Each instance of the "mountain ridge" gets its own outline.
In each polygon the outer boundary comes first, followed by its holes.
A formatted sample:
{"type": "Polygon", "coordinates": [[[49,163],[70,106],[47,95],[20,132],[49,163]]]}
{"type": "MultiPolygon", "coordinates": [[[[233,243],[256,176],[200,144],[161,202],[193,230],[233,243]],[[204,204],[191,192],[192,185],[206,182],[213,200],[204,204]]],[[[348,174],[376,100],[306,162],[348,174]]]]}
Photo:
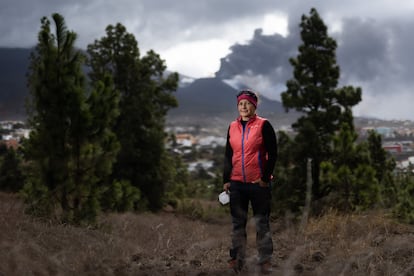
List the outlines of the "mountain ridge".
{"type": "MultiPolygon", "coordinates": [[[[219,117],[232,118],[236,116],[235,99],[237,90],[218,78],[198,78],[189,83],[180,82],[178,89],[174,93],[180,106],[169,111],[167,120],[175,116],[177,121],[184,117],[194,119],[201,116],[203,120],[215,117],[219,117]]],[[[0,120],[22,120],[26,119],[25,103],[28,93],[26,74],[28,70],[30,55],[34,48],[8,48],[0,47],[0,120]]],[[[271,100],[264,97],[259,97],[259,108],[262,115],[283,113],[283,108],[280,102],[271,100]]],[[[188,79],[186,76],[180,75],[181,80],[188,79]]]]}
{"type": "Polygon", "coordinates": [[[0,119],[13,120],[21,120],[25,118],[25,100],[28,94],[26,75],[29,64],[29,59],[32,48],[0,48],[0,119]]]}

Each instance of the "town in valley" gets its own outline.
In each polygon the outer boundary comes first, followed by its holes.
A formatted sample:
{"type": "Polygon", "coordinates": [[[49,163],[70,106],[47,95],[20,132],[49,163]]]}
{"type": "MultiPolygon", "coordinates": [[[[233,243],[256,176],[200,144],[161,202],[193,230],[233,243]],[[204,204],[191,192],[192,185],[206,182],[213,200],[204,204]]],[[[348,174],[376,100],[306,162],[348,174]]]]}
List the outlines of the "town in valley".
{"type": "MultiPolygon", "coordinates": [[[[375,131],[381,135],[382,139],[383,147],[388,153],[394,157],[397,165],[396,169],[405,170],[410,166],[414,165],[414,122],[409,120],[384,120],[369,118],[355,118],[354,122],[358,135],[358,139],[365,139],[370,131],[375,131]]],[[[185,156],[194,150],[215,150],[217,147],[224,148],[226,141],[226,126],[223,122],[215,124],[206,124],[202,125],[198,124],[185,123],[181,126],[175,123],[167,123],[166,132],[168,137],[174,137],[173,143],[170,138],[166,143],[166,147],[170,150],[181,156],[185,156]]],[[[23,121],[0,121],[0,144],[16,149],[18,148],[22,139],[29,138],[30,130],[23,121]]],[[[189,172],[201,167],[208,172],[214,164],[214,161],[203,158],[202,160],[192,160],[187,162],[189,172]]],[[[276,132],[282,131],[288,134],[295,135],[288,121],[281,121],[274,124],[276,132]]]]}

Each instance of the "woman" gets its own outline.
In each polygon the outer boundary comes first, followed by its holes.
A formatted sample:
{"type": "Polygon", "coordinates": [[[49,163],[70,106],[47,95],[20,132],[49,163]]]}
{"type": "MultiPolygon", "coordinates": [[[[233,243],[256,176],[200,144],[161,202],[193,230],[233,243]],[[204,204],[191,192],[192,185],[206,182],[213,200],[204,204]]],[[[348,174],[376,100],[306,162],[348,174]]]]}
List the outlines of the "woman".
{"type": "Polygon", "coordinates": [[[229,264],[231,268],[238,272],[242,270],[245,263],[246,239],[246,228],[249,203],[251,203],[256,226],[256,244],[258,252],[258,262],[263,273],[271,273],[271,258],[273,251],[273,245],[269,222],[271,199],[271,179],[277,156],[277,141],[274,129],[267,119],[257,116],[256,111],[258,99],[256,94],[249,90],[242,90],[237,96],[237,107],[240,116],[230,124],[228,129],[223,176],[223,189],[230,194],[230,207],[232,219],[232,245],[229,264]]]}

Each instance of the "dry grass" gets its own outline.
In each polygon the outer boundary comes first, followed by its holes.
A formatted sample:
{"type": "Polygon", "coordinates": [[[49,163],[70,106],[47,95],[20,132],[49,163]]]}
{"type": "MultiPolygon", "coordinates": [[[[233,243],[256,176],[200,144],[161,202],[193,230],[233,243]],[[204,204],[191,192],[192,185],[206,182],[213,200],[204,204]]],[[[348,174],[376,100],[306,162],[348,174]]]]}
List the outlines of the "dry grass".
{"type": "Polygon", "coordinates": [[[296,267],[297,271],[304,272],[308,271],[310,275],[414,275],[414,227],[397,223],[381,213],[368,213],[361,215],[340,215],[332,213],[317,219],[310,220],[302,236],[296,242],[296,246],[301,245],[303,251],[299,263],[296,267]]]}
{"type": "MultiPolygon", "coordinates": [[[[109,214],[101,217],[98,229],[87,229],[37,220],[24,214],[22,204],[16,196],[0,193],[0,275],[177,275],[231,275],[226,266],[231,227],[229,218],[225,217],[212,223],[189,219],[173,213],[148,214],[109,214]]],[[[398,224],[381,213],[372,213],[360,215],[340,215],[332,213],[316,219],[311,219],[302,232],[281,221],[272,224],[275,249],[273,263],[274,275],[414,275],[414,226],[398,224]]],[[[248,251],[250,264],[254,261],[255,249],[255,240],[254,225],[249,221],[248,230],[248,251]]],[[[256,268],[252,265],[246,275],[257,275],[256,268]]]]}

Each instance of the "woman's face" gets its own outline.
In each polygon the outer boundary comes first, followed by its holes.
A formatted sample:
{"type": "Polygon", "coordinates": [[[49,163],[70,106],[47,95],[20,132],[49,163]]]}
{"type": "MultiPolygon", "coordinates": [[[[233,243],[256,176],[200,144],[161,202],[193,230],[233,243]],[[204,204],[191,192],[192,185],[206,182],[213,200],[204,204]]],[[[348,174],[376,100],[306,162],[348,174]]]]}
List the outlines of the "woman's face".
{"type": "Polygon", "coordinates": [[[238,109],[239,113],[243,120],[247,120],[252,117],[255,113],[256,108],[255,107],[252,103],[245,99],[243,99],[239,101],[238,105],[238,109]]]}

